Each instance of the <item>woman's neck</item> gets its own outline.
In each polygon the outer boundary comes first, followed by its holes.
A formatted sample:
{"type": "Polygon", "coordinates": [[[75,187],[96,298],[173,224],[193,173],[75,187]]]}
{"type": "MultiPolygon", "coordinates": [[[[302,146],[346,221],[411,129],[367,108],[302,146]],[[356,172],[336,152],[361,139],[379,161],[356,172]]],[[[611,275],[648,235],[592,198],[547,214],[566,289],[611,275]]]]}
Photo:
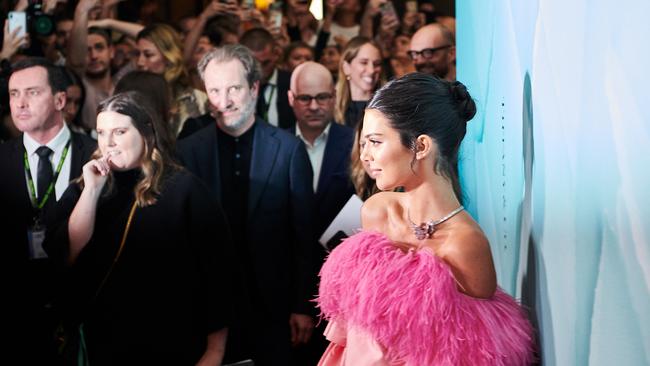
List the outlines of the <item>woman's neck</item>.
{"type": "Polygon", "coordinates": [[[354,101],[366,101],[370,100],[372,96],[372,92],[370,91],[366,91],[359,88],[350,83],[350,92],[351,100],[354,101]]]}
{"type": "Polygon", "coordinates": [[[411,220],[416,223],[425,222],[431,220],[436,220],[443,217],[459,207],[460,203],[454,192],[453,186],[449,180],[441,176],[435,174],[430,178],[425,180],[413,187],[406,187],[405,198],[403,201],[405,211],[407,212],[411,220]]]}

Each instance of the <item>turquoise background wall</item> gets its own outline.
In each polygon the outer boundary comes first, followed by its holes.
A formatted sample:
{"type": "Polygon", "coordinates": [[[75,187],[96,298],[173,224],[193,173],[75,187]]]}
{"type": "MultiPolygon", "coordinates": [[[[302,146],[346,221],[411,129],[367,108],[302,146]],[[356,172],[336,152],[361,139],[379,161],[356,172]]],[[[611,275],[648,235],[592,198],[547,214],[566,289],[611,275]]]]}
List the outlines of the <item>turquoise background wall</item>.
{"type": "Polygon", "coordinates": [[[457,6],[458,79],[467,85],[478,106],[478,115],[470,122],[461,153],[461,177],[469,212],[477,219],[491,240],[500,286],[528,305],[539,332],[543,365],[650,365],[650,1],[607,1],[513,0],[478,1],[458,0],[457,6]]]}

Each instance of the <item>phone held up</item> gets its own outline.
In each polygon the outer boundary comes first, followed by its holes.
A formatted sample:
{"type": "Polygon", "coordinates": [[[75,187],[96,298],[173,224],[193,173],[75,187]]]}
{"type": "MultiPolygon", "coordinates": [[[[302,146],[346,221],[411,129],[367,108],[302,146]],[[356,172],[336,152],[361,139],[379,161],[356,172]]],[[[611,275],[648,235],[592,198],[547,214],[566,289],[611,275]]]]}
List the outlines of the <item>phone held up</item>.
{"type": "Polygon", "coordinates": [[[8,30],[10,34],[16,29],[20,28],[18,32],[17,37],[23,37],[27,32],[27,20],[26,13],[21,11],[10,11],[8,14],[8,30]]]}
{"type": "Polygon", "coordinates": [[[281,1],[275,1],[270,5],[269,10],[269,19],[274,27],[280,28],[282,25],[282,20],[283,15],[282,10],[283,5],[281,1]]]}
{"type": "Polygon", "coordinates": [[[382,16],[387,16],[391,15],[396,16],[396,11],[392,2],[393,1],[388,0],[380,6],[380,9],[382,16]]]}

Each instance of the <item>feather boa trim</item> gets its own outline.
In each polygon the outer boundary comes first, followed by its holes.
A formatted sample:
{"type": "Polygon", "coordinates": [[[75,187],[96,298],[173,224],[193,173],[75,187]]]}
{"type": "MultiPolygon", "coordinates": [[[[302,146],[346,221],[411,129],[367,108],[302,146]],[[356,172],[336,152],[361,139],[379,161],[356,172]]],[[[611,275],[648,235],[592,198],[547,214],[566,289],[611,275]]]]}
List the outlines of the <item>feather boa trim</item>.
{"type": "Polygon", "coordinates": [[[385,348],[388,361],[412,366],[435,365],[530,365],[533,361],[533,330],[523,310],[516,301],[499,288],[491,299],[477,299],[459,292],[451,270],[447,264],[427,250],[413,251],[406,253],[396,248],[385,235],[377,233],[361,232],[347,239],[330,254],[320,273],[321,279],[318,302],[322,315],[327,319],[346,322],[366,329],[385,348]]]}

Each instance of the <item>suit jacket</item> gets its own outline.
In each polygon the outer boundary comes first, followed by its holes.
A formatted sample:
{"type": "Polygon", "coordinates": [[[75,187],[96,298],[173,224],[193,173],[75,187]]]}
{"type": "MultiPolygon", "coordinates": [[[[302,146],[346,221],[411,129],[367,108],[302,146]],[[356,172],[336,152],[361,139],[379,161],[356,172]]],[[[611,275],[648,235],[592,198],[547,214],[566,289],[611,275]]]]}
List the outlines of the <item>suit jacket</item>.
{"type": "MultiPolygon", "coordinates": [[[[276,90],[276,106],[278,113],[278,127],[284,129],[294,128],[295,124],[295,116],[288,100],[288,91],[290,88],[291,73],[285,70],[277,69],[276,90]]],[[[260,92],[258,99],[258,105],[263,97],[260,92]]],[[[265,117],[258,114],[257,117],[263,118],[265,117]]]]}
{"type": "Polygon", "coordinates": [[[215,118],[208,113],[207,113],[197,117],[191,117],[187,119],[183,125],[183,127],[177,137],[177,141],[183,139],[193,134],[199,130],[211,124],[215,124],[215,118]]]}
{"type": "Polygon", "coordinates": [[[278,127],[285,129],[295,126],[296,121],[293,110],[288,101],[288,93],[290,86],[291,72],[279,69],[278,70],[277,83],[278,93],[276,102],[276,106],[278,111],[278,116],[279,120],[278,127]]]}
{"type": "Polygon", "coordinates": [[[350,174],[349,170],[351,149],[354,142],[354,131],[352,128],[332,122],[327,140],[316,193],[317,217],[315,227],[316,234],[320,237],[348,200],[354,193],[354,187],[350,179],[350,174]]]}
{"type": "MultiPolygon", "coordinates": [[[[332,122],[327,139],[319,178],[315,194],[316,216],[315,214],[314,232],[317,239],[322,235],[332,221],[347,202],[351,195],[355,194],[354,187],[350,178],[350,174],[349,170],[351,149],[354,142],[354,130],[347,126],[332,122]]],[[[295,135],[295,126],[288,130],[295,135]]]]}
{"type": "MultiPolygon", "coordinates": [[[[258,288],[246,290],[253,292],[253,296],[262,300],[265,309],[257,309],[279,321],[285,322],[290,312],[312,314],[314,309],[309,300],[315,296],[315,290],[312,286],[311,254],[315,245],[312,228],[313,199],[311,166],[305,149],[301,141],[287,132],[269,125],[258,118],[255,123],[254,138],[249,177],[250,183],[248,196],[246,246],[249,258],[241,258],[239,265],[250,263],[252,267],[250,275],[254,278],[258,288]]],[[[179,158],[189,170],[203,180],[219,202],[222,197],[216,123],[200,130],[178,143],[179,158]]]]}
{"type": "MultiPolygon", "coordinates": [[[[2,235],[2,276],[0,276],[2,283],[0,287],[4,294],[5,302],[13,311],[10,321],[18,323],[18,327],[29,328],[25,323],[39,317],[55,294],[55,289],[59,284],[60,279],[57,275],[53,264],[48,259],[28,260],[27,230],[33,223],[33,219],[36,213],[32,206],[25,177],[23,136],[21,136],[0,145],[0,170],[2,174],[0,181],[0,205],[3,217],[0,221],[0,231],[2,235]]],[[[71,180],[81,175],[83,165],[87,162],[96,147],[95,141],[88,137],[71,131],[71,148],[69,153],[71,161],[69,177],[60,176],[59,179],[71,180]]],[[[30,348],[34,353],[37,348],[30,348]]],[[[25,346],[19,343],[18,347],[25,346]]]]}

